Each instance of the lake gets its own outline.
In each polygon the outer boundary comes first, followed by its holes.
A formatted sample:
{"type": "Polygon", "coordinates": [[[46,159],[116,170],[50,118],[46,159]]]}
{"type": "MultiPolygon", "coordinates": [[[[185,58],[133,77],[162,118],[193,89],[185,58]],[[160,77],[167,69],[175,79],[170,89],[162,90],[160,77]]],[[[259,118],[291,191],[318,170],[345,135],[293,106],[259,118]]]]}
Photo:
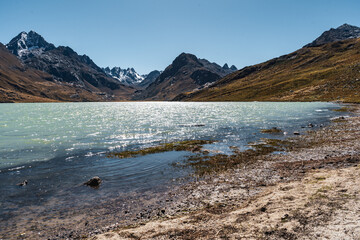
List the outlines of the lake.
{"type": "Polygon", "coordinates": [[[320,102],[306,103],[252,102],[210,102],[206,103],[180,102],[122,102],[120,103],[39,103],[17,104],[0,104],[0,228],[5,229],[15,228],[14,221],[25,227],[28,221],[34,221],[34,216],[43,216],[51,214],[58,216],[57,212],[66,212],[70,204],[72,209],[86,207],[95,200],[104,205],[109,201],[137,194],[166,191],[170,187],[180,183],[176,180],[191,175],[191,169],[173,169],[171,163],[180,162],[193,153],[183,151],[152,154],[135,158],[120,159],[107,157],[108,153],[139,149],[169,142],[197,139],[212,140],[217,142],[204,147],[211,152],[231,154],[230,146],[236,146],[243,150],[248,148],[247,144],[268,137],[284,138],[283,133],[275,136],[261,133],[259,129],[277,127],[290,134],[295,131],[304,132],[309,129],[304,127],[311,123],[316,126],[329,124],[331,118],[342,114],[331,110],[338,109],[341,105],[320,102]],[[100,176],[104,182],[99,189],[92,189],[81,184],[93,176],[100,176]],[[28,186],[18,187],[17,183],[28,179],[28,186]]]}

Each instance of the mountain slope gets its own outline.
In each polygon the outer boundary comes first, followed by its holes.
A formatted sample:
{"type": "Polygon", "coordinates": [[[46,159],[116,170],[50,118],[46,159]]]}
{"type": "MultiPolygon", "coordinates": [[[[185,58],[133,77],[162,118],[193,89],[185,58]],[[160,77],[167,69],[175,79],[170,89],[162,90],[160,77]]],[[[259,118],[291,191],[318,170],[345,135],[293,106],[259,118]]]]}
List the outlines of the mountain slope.
{"type": "Polygon", "coordinates": [[[104,97],[85,90],[81,88],[77,88],[65,83],[56,83],[51,75],[35,69],[24,66],[18,58],[6,49],[4,45],[0,43],[0,102],[40,102],[63,101],[105,101],[104,97]]]}
{"type": "Polygon", "coordinates": [[[229,68],[223,68],[215,63],[211,63],[204,59],[198,59],[195,55],[184,53],[182,53],[162,72],[156,80],[152,83],[142,92],[133,98],[137,100],[141,99],[150,100],[171,100],[176,96],[181,93],[201,88],[218,80],[222,77],[234,71],[229,68]]]}
{"type": "Polygon", "coordinates": [[[349,40],[333,42],[314,47],[305,47],[290,54],[279,57],[257,65],[246,67],[227,76],[209,87],[202,90],[186,94],[179,95],[175,100],[196,101],[332,101],[337,100],[349,102],[360,102],[360,39],[349,39],[349,40]]]}
{"type": "Polygon", "coordinates": [[[43,37],[31,30],[29,33],[23,32],[18,35],[5,46],[20,59],[26,66],[40,70],[52,75],[55,81],[60,82],[67,83],[80,88],[107,96],[108,100],[122,100],[129,99],[135,90],[135,89],[124,85],[115,79],[109,77],[86,55],[79,55],[69,47],[60,46],[56,47],[52,44],[45,41],[43,37]]]}

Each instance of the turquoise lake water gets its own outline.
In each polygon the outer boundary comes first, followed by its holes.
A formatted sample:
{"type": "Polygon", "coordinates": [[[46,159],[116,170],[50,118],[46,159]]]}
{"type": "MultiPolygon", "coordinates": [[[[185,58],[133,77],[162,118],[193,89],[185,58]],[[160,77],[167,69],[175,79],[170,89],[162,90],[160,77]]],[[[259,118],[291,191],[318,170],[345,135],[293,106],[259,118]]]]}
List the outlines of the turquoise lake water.
{"type": "Polygon", "coordinates": [[[151,146],[163,142],[169,142],[188,139],[215,139],[220,141],[219,148],[222,142],[242,146],[254,139],[253,135],[258,129],[278,126],[286,131],[308,122],[323,121],[337,114],[329,110],[339,107],[332,103],[190,103],[164,102],[142,103],[45,103],[23,104],[0,104],[0,168],[5,168],[35,161],[45,161],[57,157],[65,157],[64,161],[71,161],[71,158],[82,154],[85,158],[105,152],[133,149],[151,146]]]}

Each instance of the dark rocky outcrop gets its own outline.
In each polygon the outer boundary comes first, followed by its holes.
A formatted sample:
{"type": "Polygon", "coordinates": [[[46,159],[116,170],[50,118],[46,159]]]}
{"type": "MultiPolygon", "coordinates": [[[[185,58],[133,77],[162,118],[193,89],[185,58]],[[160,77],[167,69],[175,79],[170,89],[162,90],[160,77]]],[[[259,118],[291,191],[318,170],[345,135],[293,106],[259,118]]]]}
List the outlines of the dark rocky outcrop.
{"type": "Polygon", "coordinates": [[[86,182],[85,181],[84,185],[89,186],[94,188],[98,188],[102,182],[103,181],[99,178],[101,177],[96,176],[90,179],[86,182]]]}
{"type": "Polygon", "coordinates": [[[360,36],[360,28],[358,27],[347,24],[344,24],[335,29],[333,28],[329,29],[331,30],[326,31],[319,37],[312,42],[312,43],[305,45],[305,47],[315,47],[323,44],[354,38],[359,38],[360,36]]]}

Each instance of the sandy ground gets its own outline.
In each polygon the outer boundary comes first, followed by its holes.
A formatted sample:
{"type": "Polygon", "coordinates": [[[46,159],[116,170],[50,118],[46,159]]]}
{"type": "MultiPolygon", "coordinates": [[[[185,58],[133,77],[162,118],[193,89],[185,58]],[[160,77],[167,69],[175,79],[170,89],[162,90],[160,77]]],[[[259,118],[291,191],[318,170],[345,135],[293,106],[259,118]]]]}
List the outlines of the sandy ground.
{"type": "Polygon", "coordinates": [[[180,191],[169,193],[169,207],[160,210],[157,216],[137,223],[131,226],[123,227],[104,233],[93,236],[93,240],[108,239],[360,239],[360,164],[360,124],[359,109],[356,116],[318,131],[312,131],[308,135],[299,137],[296,141],[300,144],[286,155],[273,155],[262,157],[256,163],[213,176],[186,186],[180,191]]]}

